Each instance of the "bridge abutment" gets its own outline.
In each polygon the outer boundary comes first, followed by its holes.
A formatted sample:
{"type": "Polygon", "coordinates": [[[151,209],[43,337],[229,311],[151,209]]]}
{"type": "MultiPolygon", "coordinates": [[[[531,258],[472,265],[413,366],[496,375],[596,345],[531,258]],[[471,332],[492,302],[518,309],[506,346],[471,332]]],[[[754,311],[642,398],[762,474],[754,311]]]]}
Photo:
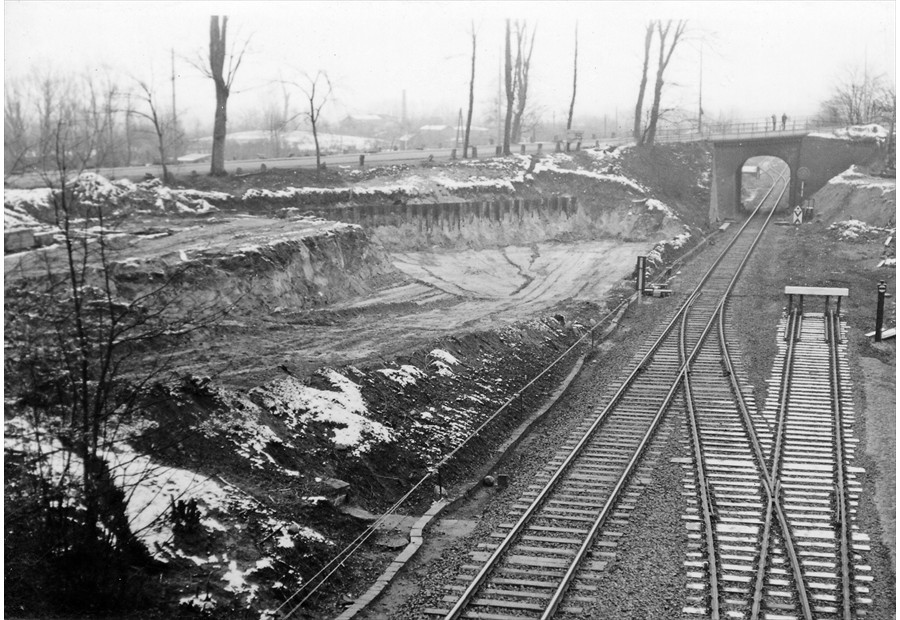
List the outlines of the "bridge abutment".
{"type": "Polygon", "coordinates": [[[710,223],[740,217],[743,208],[741,196],[742,170],[743,164],[752,157],[767,156],[779,158],[787,164],[790,171],[790,185],[788,193],[788,208],[798,205],[804,197],[808,197],[822,187],[832,178],[854,164],[865,164],[884,154],[880,144],[875,139],[849,140],[804,134],[790,134],[713,140],[713,160],[712,164],[709,219],[710,223]],[[803,184],[803,196],[801,196],[801,183],[797,175],[800,168],[806,168],[809,173],[803,184]]]}

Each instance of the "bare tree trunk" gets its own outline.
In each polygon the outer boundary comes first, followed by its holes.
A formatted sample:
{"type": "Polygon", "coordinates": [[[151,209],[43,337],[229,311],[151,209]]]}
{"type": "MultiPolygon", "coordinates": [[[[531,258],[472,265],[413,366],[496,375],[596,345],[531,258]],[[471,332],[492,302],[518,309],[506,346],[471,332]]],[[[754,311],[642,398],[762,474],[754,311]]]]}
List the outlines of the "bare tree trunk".
{"type": "Polygon", "coordinates": [[[573,65],[573,85],[572,96],[569,108],[567,127],[567,131],[572,129],[573,116],[577,86],[577,69],[578,47],[578,25],[576,20],[575,37],[575,47],[573,65]]]}
{"type": "Polygon", "coordinates": [[[125,166],[131,166],[132,148],[131,115],[132,114],[131,97],[129,93],[127,100],[127,107],[125,111],[125,139],[126,143],[125,166]]]}
{"type": "Polygon", "coordinates": [[[333,91],[332,85],[326,73],[319,71],[314,78],[307,76],[308,86],[299,86],[304,93],[309,103],[309,111],[305,113],[310,122],[313,134],[316,152],[316,163],[317,177],[322,166],[321,159],[321,152],[318,137],[318,122],[322,109],[330,99],[333,91]],[[326,92],[317,99],[317,88],[320,78],[324,80],[326,92]]]}
{"type": "Polygon", "coordinates": [[[641,129],[641,119],[643,111],[643,103],[647,81],[648,73],[649,55],[655,23],[652,19],[647,25],[645,31],[644,60],[642,74],[637,101],[635,109],[633,132],[633,137],[638,144],[643,144],[643,137],[641,129]]]}
{"type": "Polygon", "coordinates": [[[472,25],[472,53],[471,72],[469,98],[467,118],[464,139],[463,158],[467,158],[468,154],[470,135],[470,131],[473,113],[474,93],[475,66],[476,54],[476,34],[473,20],[472,25]]]}
{"type": "Polygon", "coordinates": [[[166,161],[167,159],[165,140],[166,127],[163,120],[158,113],[151,86],[143,82],[139,82],[139,86],[144,93],[143,98],[146,103],[148,108],[147,112],[134,111],[134,113],[148,120],[152,125],[157,137],[160,160],[162,169],[163,181],[167,183],[171,181],[166,161]]]}
{"type": "Polygon", "coordinates": [[[510,135],[513,112],[514,96],[513,79],[510,32],[510,20],[507,18],[506,23],[505,48],[505,83],[507,103],[504,127],[503,146],[503,155],[510,155],[510,135]]]}
{"type": "Polygon", "coordinates": [[[670,47],[666,53],[666,40],[672,23],[669,19],[664,29],[660,20],[657,24],[657,30],[660,38],[659,61],[654,92],[654,98],[652,106],[646,143],[654,144],[659,117],[661,94],[664,82],[663,78],[665,70],[680,39],[684,32],[686,25],[685,21],[679,20],[671,42],[670,47]]]}
{"type": "Polygon", "coordinates": [[[316,112],[314,105],[315,89],[315,85],[313,85],[312,95],[309,100],[310,104],[310,118],[316,153],[316,163],[317,177],[321,168],[320,146],[319,144],[317,132],[317,123],[318,115],[316,112]]]}
{"type": "Polygon", "coordinates": [[[210,175],[219,176],[227,174],[224,167],[227,114],[226,116],[227,101],[230,90],[223,73],[226,50],[226,44],[227,16],[222,16],[220,28],[219,16],[210,16],[210,43],[209,58],[212,78],[215,84],[216,104],[214,124],[210,175]]]}
{"type": "Polygon", "coordinates": [[[517,32],[518,48],[516,64],[516,95],[517,107],[514,115],[512,137],[515,142],[521,142],[522,122],[527,102],[528,86],[531,60],[532,56],[536,27],[532,31],[529,44],[527,33],[527,25],[524,21],[519,29],[517,25],[517,32]],[[530,46],[527,57],[522,57],[525,45],[530,46]]]}
{"type": "Polygon", "coordinates": [[[517,21],[515,22],[516,36],[516,48],[515,59],[513,65],[513,80],[514,106],[511,128],[511,142],[519,142],[520,125],[519,104],[521,100],[522,76],[522,68],[523,30],[522,25],[517,21]]]}

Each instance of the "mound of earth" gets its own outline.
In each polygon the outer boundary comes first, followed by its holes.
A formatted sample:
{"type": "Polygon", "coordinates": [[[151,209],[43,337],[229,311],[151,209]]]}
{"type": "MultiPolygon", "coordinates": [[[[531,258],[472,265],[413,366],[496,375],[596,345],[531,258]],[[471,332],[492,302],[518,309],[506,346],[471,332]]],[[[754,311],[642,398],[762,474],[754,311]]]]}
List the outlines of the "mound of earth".
{"type": "Polygon", "coordinates": [[[815,194],[815,216],[817,220],[827,224],[848,220],[858,220],[877,227],[894,227],[896,223],[896,178],[886,178],[870,175],[854,166],[843,173],[831,179],[828,184],[815,194]]]}

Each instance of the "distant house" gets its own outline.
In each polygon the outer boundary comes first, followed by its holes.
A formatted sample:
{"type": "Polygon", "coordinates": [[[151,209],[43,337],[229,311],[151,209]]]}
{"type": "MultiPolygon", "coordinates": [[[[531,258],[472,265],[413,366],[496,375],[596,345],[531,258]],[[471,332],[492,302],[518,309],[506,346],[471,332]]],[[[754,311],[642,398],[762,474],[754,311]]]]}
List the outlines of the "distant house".
{"type": "MultiPolygon", "coordinates": [[[[435,148],[452,148],[457,146],[457,140],[461,149],[465,136],[465,125],[434,125],[422,125],[411,143],[414,147],[435,148]]],[[[489,131],[484,127],[471,126],[470,131],[470,143],[474,145],[482,144],[488,137],[489,131]]]]}
{"type": "Polygon", "coordinates": [[[338,133],[389,140],[399,134],[401,125],[399,119],[388,115],[374,114],[350,114],[338,123],[338,133]]]}

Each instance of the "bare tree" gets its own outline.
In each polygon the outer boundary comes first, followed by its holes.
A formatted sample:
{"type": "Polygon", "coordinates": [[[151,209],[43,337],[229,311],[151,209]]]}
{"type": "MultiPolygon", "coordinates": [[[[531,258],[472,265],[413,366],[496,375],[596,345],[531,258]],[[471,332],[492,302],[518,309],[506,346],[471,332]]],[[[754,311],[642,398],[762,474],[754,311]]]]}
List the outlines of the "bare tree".
{"type": "Polygon", "coordinates": [[[225,143],[227,132],[227,104],[234,80],[249,43],[249,38],[245,40],[240,50],[236,52],[236,48],[232,47],[231,52],[227,53],[227,16],[210,16],[210,38],[208,62],[208,68],[198,63],[194,63],[205,75],[214,81],[216,98],[210,174],[214,176],[225,175],[225,143]],[[225,64],[226,54],[228,58],[228,66],[226,71],[225,64]]]}
{"type": "Polygon", "coordinates": [[[651,110],[647,135],[646,143],[654,144],[660,113],[660,106],[662,91],[664,83],[664,73],[679,42],[683,37],[687,24],[686,20],[679,20],[673,33],[670,46],[666,50],[666,43],[673,22],[669,20],[663,28],[662,21],[657,21],[656,27],[659,38],[659,56],[654,93],[654,98],[651,110]]]}
{"type": "Polygon", "coordinates": [[[118,101],[121,95],[119,87],[107,70],[97,81],[92,73],[84,76],[84,97],[82,117],[85,131],[92,134],[93,151],[90,159],[94,167],[99,167],[116,164],[116,152],[118,139],[116,135],[116,124],[118,113],[118,101]]]}
{"type": "Polygon", "coordinates": [[[471,40],[472,38],[472,53],[469,96],[467,117],[464,137],[463,158],[467,158],[469,150],[470,133],[474,103],[474,92],[476,51],[476,38],[477,34],[475,28],[474,21],[472,21],[471,40]]]}
{"type": "Polygon", "coordinates": [[[166,139],[171,123],[160,114],[158,105],[154,97],[154,92],[151,86],[146,82],[142,81],[138,81],[138,86],[141,91],[140,97],[147,107],[146,110],[132,110],[132,114],[136,115],[145,119],[150,122],[156,136],[160,161],[162,169],[163,181],[167,183],[171,181],[167,165],[167,156],[166,139]]]}
{"type": "Polygon", "coordinates": [[[577,70],[578,48],[578,25],[576,20],[575,33],[574,53],[573,66],[573,87],[571,100],[569,108],[567,124],[567,131],[571,130],[572,126],[574,109],[577,86],[577,70]]]}
{"type": "Polygon", "coordinates": [[[294,84],[304,95],[308,103],[308,108],[303,114],[309,122],[312,130],[316,154],[316,164],[317,174],[321,167],[321,151],[318,134],[319,122],[322,109],[332,98],[333,91],[332,84],[326,72],[319,70],[314,77],[305,76],[305,83],[298,83],[294,84]]]}
{"type": "Polygon", "coordinates": [[[825,121],[858,125],[874,122],[888,123],[892,121],[895,109],[892,102],[895,92],[893,85],[882,75],[871,75],[856,68],[846,70],[833,87],[831,96],[821,104],[820,118],[825,121]]]}
{"type": "Polygon", "coordinates": [[[633,136],[638,145],[643,143],[643,137],[641,124],[641,120],[643,112],[643,104],[648,76],[649,55],[655,26],[655,22],[651,20],[646,26],[645,30],[644,53],[644,59],[642,72],[637,101],[635,108],[633,136]]]}
{"type": "Polygon", "coordinates": [[[23,172],[29,168],[34,157],[33,148],[29,134],[29,121],[26,114],[24,94],[21,85],[17,82],[7,83],[4,95],[4,172],[6,176],[23,172]]]}
{"type": "Polygon", "coordinates": [[[511,45],[511,29],[510,20],[506,19],[505,42],[505,70],[506,112],[504,124],[504,129],[502,151],[504,155],[510,155],[510,135],[515,95],[513,79],[513,71],[511,45]]]}
{"type": "Polygon", "coordinates": [[[514,88],[516,104],[512,125],[512,141],[517,142],[521,140],[522,119],[526,109],[531,61],[535,37],[536,25],[529,38],[527,31],[527,21],[520,24],[517,20],[516,25],[517,51],[515,64],[514,81],[514,88]],[[528,48],[527,54],[524,50],[528,48]]]}
{"type": "Polygon", "coordinates": [[[211,326],[225,312],[198,304],[192,306],[172,289],[183,273],[178,268],[138,286],[133,279],[116,280],[116,252],[112,238],[110,215],[120,208],[105,181],[85,171],[81,154],[91,147],[92,135],[60,117],[54,128],[54,169],[43,172],[52,222],[58,230],[59,246],[40,253],[24,253],[8,263],[5,281],[5,359],[6,415],[20,422],[22,443],[6,451],[5,502],[6,552],[30,597],[63,599],[66,605],[94,606],[121,603],[112,598],[134,596],[134,577],[153,563],[144,546],[136,537],[126,513],[127,495],[135,488],[121,485],[110,454],[127,439],[120,432],[124,423],[139,426],[144,413],[157,402],[153,387],[169,371],[158,349],[202,325],[211,326]]]}
{"type": "Polygon", "coordinates": [[[297,118],[304,114],[300,112],[292,113],[290,103],[291,94],[288,88],[288,84],[283,80],[279,80],[281,100],[279,104],[271,93],[266,96],[266,102],[263,106],[262,113],[262,122],[269,135],[269,140],[272,146],[271,156],[281,157],[281,148],[285,132],[287,132],[297,118]]]}

